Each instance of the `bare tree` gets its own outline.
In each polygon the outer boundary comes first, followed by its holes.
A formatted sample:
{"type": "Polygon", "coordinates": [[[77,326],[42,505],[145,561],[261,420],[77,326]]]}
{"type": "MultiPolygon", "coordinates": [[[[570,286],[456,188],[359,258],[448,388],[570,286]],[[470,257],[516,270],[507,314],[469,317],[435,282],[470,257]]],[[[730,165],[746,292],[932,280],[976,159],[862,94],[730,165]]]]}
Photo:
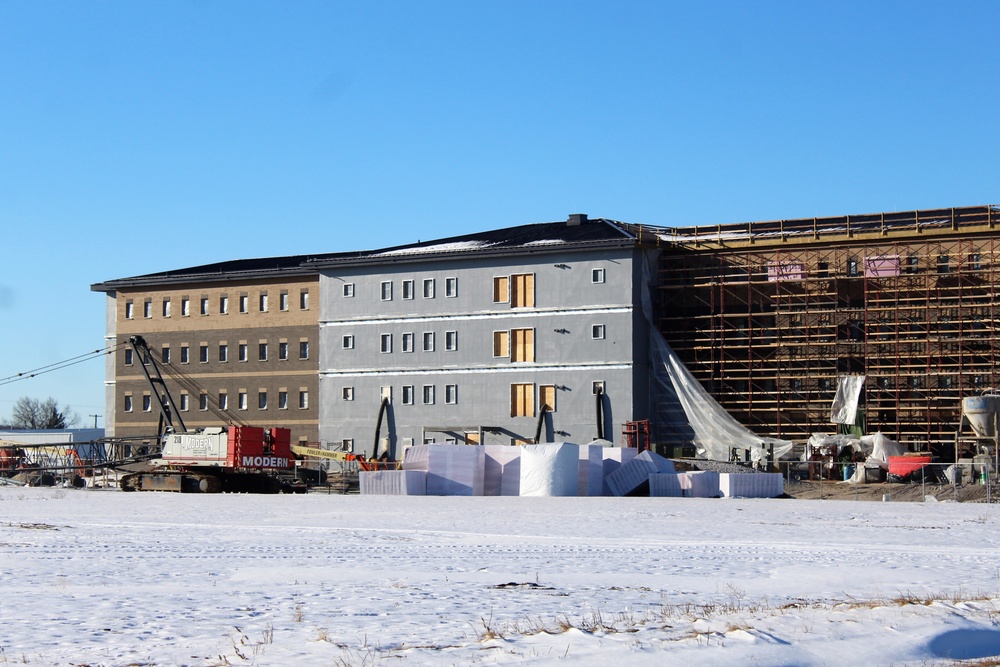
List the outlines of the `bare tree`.
{"type": "Polygon", "coordinates": [[[55,399],[51,397],[43,401],[26,397],[20,397],[15,404],[10,421],[12,428],[31,429],[61,429],[73,426],[80,421],[80,417],[66,405],[61,411],[55,399]]]}

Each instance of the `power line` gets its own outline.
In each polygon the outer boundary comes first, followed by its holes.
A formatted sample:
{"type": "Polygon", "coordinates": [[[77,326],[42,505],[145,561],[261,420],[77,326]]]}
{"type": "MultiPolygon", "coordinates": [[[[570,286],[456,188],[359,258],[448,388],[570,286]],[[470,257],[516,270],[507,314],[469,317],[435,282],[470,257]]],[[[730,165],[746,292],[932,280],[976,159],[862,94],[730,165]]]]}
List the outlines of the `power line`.
{"type": "Polygon", "coordinates": [[[112,354],[123,344],[116,344],[102,349],[98,349],[64,360],[12,375],[5,378],[0,378],[0,386],[27,379],[59,370],[103,356],[112,354]]]}

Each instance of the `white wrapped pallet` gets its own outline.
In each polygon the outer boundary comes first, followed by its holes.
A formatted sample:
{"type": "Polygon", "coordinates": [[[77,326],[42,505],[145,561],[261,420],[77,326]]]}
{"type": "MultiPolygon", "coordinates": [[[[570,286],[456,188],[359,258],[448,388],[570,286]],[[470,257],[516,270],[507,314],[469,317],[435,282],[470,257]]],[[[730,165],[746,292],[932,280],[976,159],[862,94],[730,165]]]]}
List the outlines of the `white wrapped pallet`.
{"type": "Polygon", "coordinates": [[[648,495],[650,475],[660,473],[655,464],[648,457],[642,458],[638,456],[632,460],[624,464],[605,478],[606,483],[610,491],[610,495],[619,496],[637,495],[642,496],[648,495]]]}
{"type": "Polygon", "coordinates": [[[576,496],[579,476],[579,448],[576,444],[564,442],[522,446],[520,460],[520,485],[519,496],[576,496]]]}
{"type": "Polygon", "coordinates": [[[359,475],[360,493],[364,495],[425,495],[426,491],[427,472],[420,470],[383,470],[381,471],[361,471],[359,475]]]}
{"type": "Polygon", "coordinates": [[[676,473],[654,473],[649,475],[649,493],[650,497],[680,497],[684,496],[680,478],[682,476],[676,473]]]}
{"type": "Polygon", "coordinates": [[[580,459],[579,464],[579,474],[577,495],[582,497],[587,496],[601,496],[603,491],[604,476],[603,461],[603,452],[604,446],[596,443],[579,446],[580,459]]]}
{"type": "Polygon", "coordinates": [[[485,456],[484,469],[484,496],[519,495],[519,469],[520,447],[503,445],[487,445],[483,447],[485,456]]]}
{"type": "Polygon", "coordinates": [[[676,472],[673,462],[658,454],[650,450],[645,450],[636,456],[637,459],[649,462],[655,466],[657,472],[664,473],[672,473],[676,472]]]}
{"type": "Polygon", "coordinates": [[[404,451],[402,465],[402,469],[428,470],[428,460],[429,450],[427,445],[420,444],[407,447],[404,451]]]}
{"type": "Polygon", "coordinates": [[[689,471],[678,474],[684,497],[705,498],[717,498],[721,496],[720,481],[719,473],[715,471],[689,471]]]}
{"type": "Polygon", "coordinates": [[[784,479],[781,473],[737,473],[727,474],[720,474],[720,489],[723,497],[731,498],[735,497],[744,498],[772,498],[780,496],[784,493],[783,488],[784,479]]]}
{"type": "Polygon", "coordinates": [[[485,456],[483,447],[474,445],[436,444],[421,444],[409,448],[404,457],[404,469],[422,469],[427,471],[426,495],[463,496],[483,495],[484,487],[485,456]]]}
{"type": "MultiPolygon", "coordinates": [[[[603,472],[604,480],[601,495],[606,496],[614,495],[607,483],[608,477],[623,465],[629,463],[637,456],[638,452],[636,448],[625,448],[613,446],[602,446],[603,472]]],[[[594,441],[591,445],[607,443],[609,441],[594,441]]]]}

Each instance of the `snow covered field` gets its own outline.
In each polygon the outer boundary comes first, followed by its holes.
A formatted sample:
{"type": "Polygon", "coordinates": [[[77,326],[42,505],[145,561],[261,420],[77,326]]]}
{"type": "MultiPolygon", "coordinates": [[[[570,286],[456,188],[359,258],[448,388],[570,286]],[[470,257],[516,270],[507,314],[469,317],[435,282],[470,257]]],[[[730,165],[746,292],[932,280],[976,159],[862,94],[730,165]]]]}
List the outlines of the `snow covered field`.
{"type": "Polygon", "coordinates": [[[936,665],[1000,654],[1000,507],[975,504],[620,498],[575,498],[183,495],[0,487],[0,665],[507,665],[936,665]]]}

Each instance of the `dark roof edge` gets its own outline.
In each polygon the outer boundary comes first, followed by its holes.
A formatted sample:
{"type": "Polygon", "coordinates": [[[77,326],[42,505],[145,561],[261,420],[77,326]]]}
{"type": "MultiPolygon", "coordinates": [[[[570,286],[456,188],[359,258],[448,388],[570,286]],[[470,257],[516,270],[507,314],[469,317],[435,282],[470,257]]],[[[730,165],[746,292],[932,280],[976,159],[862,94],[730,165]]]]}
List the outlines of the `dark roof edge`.
{"type": "Polygon", "coordinates": [[[91,292],[108,292],[127,287],[136,287],[150,285],[176,285],[195,282],[201,283],[210,282],[232,282],[250,280],[264,279],[279,275],[285,277],[318,275],[318,271],[308,264],[304,263],[297,266],[264,270],[238,271],[225,271],[182,274],[158,274],[111,280],[90,285],[91,292]]]}

